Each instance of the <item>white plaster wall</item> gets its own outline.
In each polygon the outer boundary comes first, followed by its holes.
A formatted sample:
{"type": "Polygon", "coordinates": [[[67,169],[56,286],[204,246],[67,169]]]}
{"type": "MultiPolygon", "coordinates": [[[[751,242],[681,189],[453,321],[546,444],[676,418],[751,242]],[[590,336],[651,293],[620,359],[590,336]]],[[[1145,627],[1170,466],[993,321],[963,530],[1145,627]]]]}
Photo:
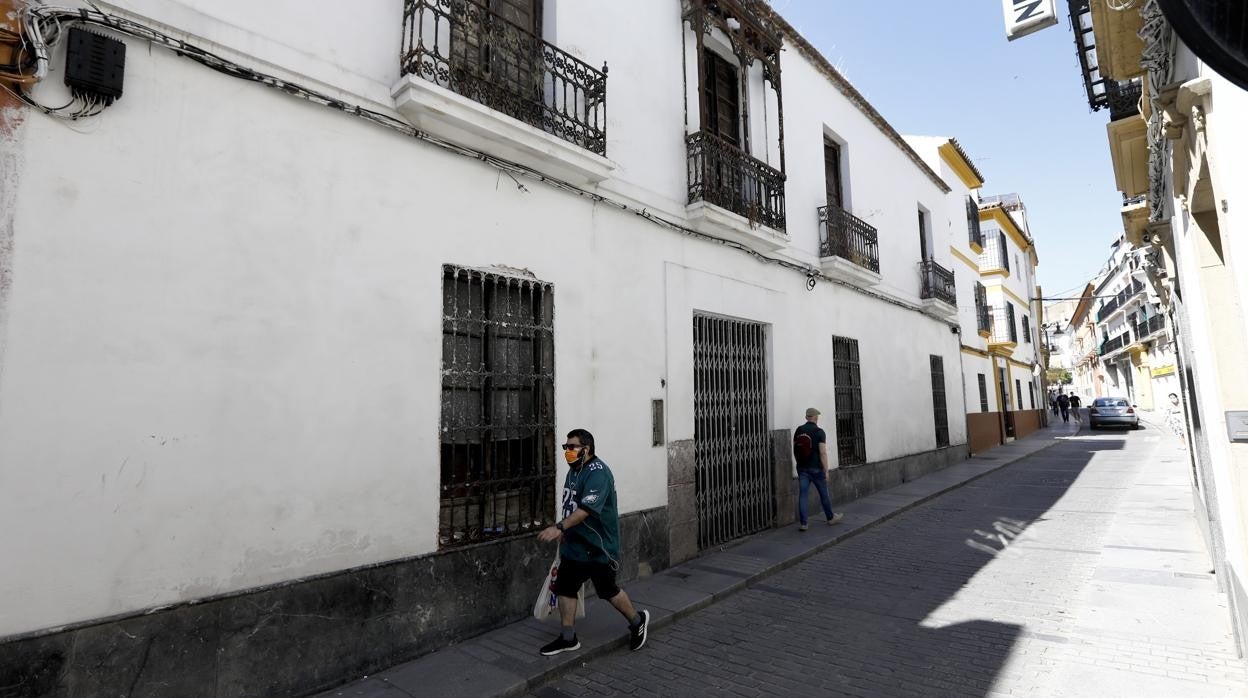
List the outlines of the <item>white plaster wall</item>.
{"type": "MultiPolygon", "coordinates": [[[[965,442],[958,339],[943,322],[829,283],[807,292],[803,276],[531,182],[523,190],[485,165],[130,42],[125,96],[82,134],[40,117],[29,119],[22,135],[8,334],[0,394],[0,530],[25,532],[0,539],[0,555],[19,573],[0,576],[0,597],[23,600],[0,608],[0,636],[192,599],[436,550],[442,264],[518,266],[555,285],[558,430],[591,427],[615,473],[624,512],[666,504],[666,451],[650,446],[649,399],[668,399],[668,439],[692,437],[690,316],[697,309],[768,322],[772,339],[773,429],[795,426],[808,404],[832,404],[831,336],[838,333],[860,339],[870,461],[934,449],[928,354],[945,357],[951,443],[965,442]]],[[[655,13],[608,8],[595,17],[579,3],[556,3],[560,41],[626,68],[611,71],[609,152],[622,177],[607,187],[650,199],[658,211],[683,208],[685,167],[676,4],[653,1],[655,13]],[[653,53],[625,50],[640,31],[662,44],[653,53]],[[589,40],[570,29],[585,21],[589,40]]],[[[915,206],[937,209],[942,193],[904,155],[788,51],[785,60],[790,166],[790,229],[799,248],[816,250],[814,209],[822,195],[821,125],[831,123],[854,140],[854,192],[881,231],[886,287],[908,297],[918,293],[915,206]],[[820,101],[803,109],[805,93],[820,101]]],[[[394,77],[401,12],[396,0],[359,9],[368,39],[334,33],[343,16],[298,5],[134,0],[125,6],[365,95],[386,94],[394,77]],[[330,39],[355,44],[330,54],[319,50],[330,39]],[[302,25],[286,21],[300,8],[302,25]]]]}

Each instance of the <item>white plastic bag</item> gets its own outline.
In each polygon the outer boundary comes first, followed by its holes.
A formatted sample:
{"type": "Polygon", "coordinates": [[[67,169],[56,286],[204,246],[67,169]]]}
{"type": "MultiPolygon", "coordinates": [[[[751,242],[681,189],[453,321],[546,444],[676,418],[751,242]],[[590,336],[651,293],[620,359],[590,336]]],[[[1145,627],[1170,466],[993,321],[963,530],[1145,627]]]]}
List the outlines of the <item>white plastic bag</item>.
{"type": "MultiPolygon", "coordinates": [[[[544,620],[553,615],[557,616],[557,610],[558,598],[554,589],[554,581],[557,577],[560,563],[560,558],[557,551],[554,560],[543,582],[533,609],[533,617],[539,620],[544,620]]],[[[585,617],[584,584],[578,591],[578,604],[575,618],[580,619],[585,617]]]]}

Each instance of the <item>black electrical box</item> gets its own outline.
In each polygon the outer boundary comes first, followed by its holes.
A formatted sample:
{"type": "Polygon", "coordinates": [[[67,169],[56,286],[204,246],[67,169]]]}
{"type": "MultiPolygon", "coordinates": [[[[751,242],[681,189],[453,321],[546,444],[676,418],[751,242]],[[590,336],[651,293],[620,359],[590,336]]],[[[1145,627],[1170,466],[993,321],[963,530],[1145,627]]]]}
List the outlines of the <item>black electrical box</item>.
{"type": "Polygon", "coordinates": [[[68,35],[67,60],[65,82],[76,96],[110,104],[122,95],[126,46],[122,41],[78,28],[71,28],[68,35]]]}

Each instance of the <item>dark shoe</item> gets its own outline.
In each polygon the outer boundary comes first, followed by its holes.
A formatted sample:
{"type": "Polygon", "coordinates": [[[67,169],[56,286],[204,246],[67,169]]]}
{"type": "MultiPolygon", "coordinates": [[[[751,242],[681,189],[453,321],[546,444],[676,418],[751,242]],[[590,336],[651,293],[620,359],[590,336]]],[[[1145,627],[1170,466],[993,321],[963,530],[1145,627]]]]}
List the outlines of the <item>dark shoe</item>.
{"type": "Polygon", "coordinates": [[[567,651],[571,651],[580,649],[581,645],[578,638],[574,636],[572,640],[565,640],[561,637],[557,638],[552,642],[542,647],[540,651],[543,656],[552,656],[567,651]]]}
{"type": "Polygon", "coordinates": [[[630,628],[630,649],[634,651],[641,649],[647,641],[648,626],[650,615],[648,610],[642,610],[638,612],[641,617],[641,621],[636,628],[630,628]]]}

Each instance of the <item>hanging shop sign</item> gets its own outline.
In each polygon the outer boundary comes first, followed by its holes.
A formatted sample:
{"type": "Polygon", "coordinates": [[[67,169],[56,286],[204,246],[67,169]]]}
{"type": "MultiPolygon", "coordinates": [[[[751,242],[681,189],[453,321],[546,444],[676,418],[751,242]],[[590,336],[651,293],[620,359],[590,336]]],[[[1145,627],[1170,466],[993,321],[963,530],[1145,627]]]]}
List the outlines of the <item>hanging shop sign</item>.
{"type": "Polygon", "coordinates": [[[1007,40],[1013,40],[1057,24],[1056,0],[1002,0],[1007,40]]]}

